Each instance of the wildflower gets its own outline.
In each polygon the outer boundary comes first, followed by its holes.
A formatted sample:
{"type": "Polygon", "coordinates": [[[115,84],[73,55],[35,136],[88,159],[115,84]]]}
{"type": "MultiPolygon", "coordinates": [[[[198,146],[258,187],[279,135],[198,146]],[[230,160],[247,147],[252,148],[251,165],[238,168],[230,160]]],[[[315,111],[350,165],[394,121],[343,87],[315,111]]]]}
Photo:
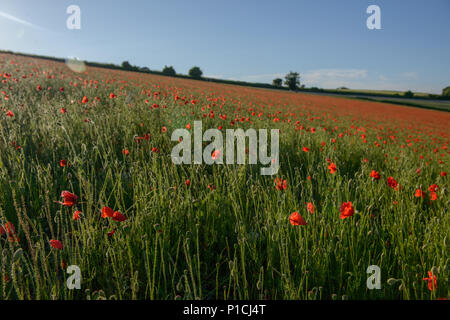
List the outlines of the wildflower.
{"type": "Polygon", "coordinates": [[[190,180],[188,179],[187,178],[185,182],[186,186],[190,186],[190,180]]]}
{"type": "Polygon", "coordinates": [[[433,290],[437,289],[437,277],[430,271],[428,271],[428,278],[424,278],[421,280],[428,281],[428,289],[431,291],[435,291],[433,290]]]}
{"type": "Polygon", "coordinates": [[[307,147],[303,147],[303,151],[305,152],[309,152],[311,150],[307,147]]]}
{"type": "Polygon", "coordinates": [[[275,185],[276,189],[277,189],[281,191],[287,189],[287,181],[285,180],[281,180],[280,178],[276,178],[275,181],[276,187],[275,185]]]}
{"type": "Polygon", "coordinates": [[[67,164],[67,160],[63,159],[60,160],[60,165],[61,167],[65,167],[67,164]]]}
{"type": "Polygon", "coordinates": [[[333,174],[337,171],[337,167],[336,166],[332,161],[328,167],[329,172],[332,174],[333,174]]]}
{"type": "Polygon", "coordinates": [[[73,220],[75,220],[75,221],[80,219],[80,217],[81,211],[75,211],[73,215],[73,220]]]}
{"type": "Polygon", "coordinates": [[[378,180],[382,177],[381,176],[376,170],[372,170],[371,175],[370,173],[370,178],[371,176],[374,180],[378,180]]]}
{"type": "Polygon", "coordinates": [[[425,198],[426,194],[420,189],[417,189],[415,192],[415,197],[418,198],[420,197],[425,198]]]}
{"type": "Polygon", "coordinates": [[[350,217],[354,214],[354,209],[351,201],[348,202],[343,202],[343,203],[340,208],[340,219],[344,219],[350,217]]]}
{"type": "Polygon", "coordinates": [[[109,99],[113,99],[117,97],[117,95],[113,93],[110,93],[109,97],[111,98],[109,99]]]}
{"type": "Polygon", "coordinates": [[[84,104],[85,104],[90,100],[85,96],[84,96],[81,102],[84,104]]]}
{"type": "Polygon", "coordinates": [[[396,190],[398,189],[398,182],[392,177],[388,177],[387,180],[387,184],[392,188],[396,190]]]}
{"type": "Polygon", "coordinates": [[[62,242],[59,240],[51,240],[49,241],[51,246],[56,249],[61,250],[63,247],[62,242]]]}
{"type": "Polygon", "coordinates": [[[293,212],[290,216],[289,218],[290,224],[294,226],[303,225],[307,225],[307,224],[304,218],[297,212],[293,212]]]}
{"type": "Polygon", "coordinates": [[[122,152],[122,154],[126,155],[127,156],[128,156],[130,152],[129,151],[128,149],[123,149],[122,152]]]}
{"type": "Polygon", "coordinates": [[[8,110],[8,113],[7,111],[6,116],[10,117],[14,117],[14,113],[10,110],[8,110]]]}
{"type": "Polygon", "coordinates": [[[68,191],[62,191],[61,193],[61,197],[64,198],[64,201],[59,203],[65,206],[71,207],[72,206],[76,204],[77,202],[78,197],[74,194],[68,191]]]}
{"type": "Polygon", "coordinates": [[[218,149],[216,150],[212,153],[212,159],[214,160],[218,160],[220,156],[220,150],[218,149]]]}
{"type": "Polygon", "coordinates": [[[125,216],[121,213],[119,211],[115,211],[113,214],[112,218],[113,220],[121,222],[126,220],[127,219],[126,216],[125,216]]]}
{"type": "Polygon", "coordinates": [[[447,173],[444,171],[443,171],[439,174],[443,177],[447,176],[447,173]]]}
{"type": "Polygon", "coordinates": [[[114,211],[110,208],[105,206],[105,207],[102,208],[102,218],[104,218],[113,217],[114,211]]]}
{"type": "Polygon", "coordinates": [[[310,203],[307,203],[307,211],[311,213],[312,215],[314,212],[314,206],[312,202],[308,202],[310,203]]]}

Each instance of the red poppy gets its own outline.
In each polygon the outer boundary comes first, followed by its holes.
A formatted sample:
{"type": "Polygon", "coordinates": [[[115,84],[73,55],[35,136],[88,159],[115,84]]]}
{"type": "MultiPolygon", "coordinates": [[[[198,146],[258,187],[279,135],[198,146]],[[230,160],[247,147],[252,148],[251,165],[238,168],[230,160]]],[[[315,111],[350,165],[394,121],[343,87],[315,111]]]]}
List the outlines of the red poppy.
{"type": "Polygon", "coordinates": [[[312,202],[308,202],[310,203],[307,203],[307,211],[311,213],[312,215],[314,212],[314,206],[312,202]]]}
{"type": "Polygon", "coordinates": [[[437,289],[437,277],[430,271],[428,271],[428,278],[424,278],[421,280],[428,281],[428,289],[431,291],[435,291],[433,290],[437,289]]]}
{"type": "Polygon", "coordinates": [[[311,150],[307,147],[303,147],[303,151],[305,152],[309,152],[311,150]]]}
{"type": "Polygon", "coordinates": [[[4,227],[0,225],[0,235],[2,236],[6,234],[8,237],[9,241],[13,242],[17,241],[18,243],[20,240],[17,236],[14,225],[10,222],[6,222],[4,225],[4,227]]]}
{"type": "Polygon", "coordinates": [[[429,186],[428,190],[431,192],[436,192],[439,188],[440,187],[436,184],[433,184],[429,186]]]}
{"type": "Polygon", "coordinates": [[[376,170],[372,170],[370,176],[371,177],[375,180],[379,180],[381,177],[381,175],[376,170]]]}
{"type": "Polygon", "coordinates": [[[215,150],[212,154],[212,159],[215,160],[219,159],[221,153],[219,149],[215,150]]]}
{"type": "Polygon", "coordinates": [[[276,178],[275,181],[276,187],[275,185],[276,189],[277,189],[281,191],[287,189],[287,181],[285,180],[281,180],[280,178],[276,178]]]}
{"type": "Polygon", "coordinates": [[[127,219],[126,216],[125,216],[121,213],[119,211],[115,211],[113,214],[112,218],[113,220],[121,222],[126,220],[127,219]]]}
{"type": "Polygon", "coordinates": [[[80,215],[81,211],[75,211],[73,215],[73,220],[75,220],[75,221],[80,219],[80,215]]]}
{"type": "Polygon", "coordinates": [[[110,208],[105,206],[105,207],[102,208],[102,218],[104,218],[113,217],[114,211],[110,208]]]}
{"type": "Polygon", "coordinates": [[[447,173],[444,171],[443,171],[439,174],[443,177],[447,176],[447,173]]]}
{"type": "Polygon", "coordinates": [[[289,218],[290,224],[294,226],[303,225],[307,225],[307,224],[304,218],[297,212],[293,212],[290,216],[289,218]]]}
{"type": "Polygon", "coordinates": [[[84,96],[81,102],[84,104],[85,104],[90,100],[85,96],[84,96]]]}
{"type": "Polygon", "coordinates": [[[164,125],[161,130],[163,133],[167,132],[167,129],[164,125]]]}
{"type": "Polygon", "coordinates": [[[66,109],[62,107],[61,110],[60,108],[61,113],[65,114],[67,111],[66,109]]]}
{"type": "Polygon", "coordinates": [[[113,99],[117,97],[117,95],[113,93],[109,93],[111,94],[109,95],[111,99],[113,99]]]}
{"type": "Polygon", "coordinates": [[[185,182],[185,183],[188,187],[190,185],[190,181],[188,178],[185,182]]]}
{"type": "Polygon", "coordinates": [[[67,164],[67,160],[63,159],[61,160],[60,161],[60,165],[61,167],[65,167],[67,164]]]}
{"type": "Polygon", "coordinates": [[[415,192],[415,197],[418,198],[420,197],[425,198],[426,194],[420,189],[417,189],[415,192]]]}
{"type": "Polygon", "coordinates": [[[113,230],[108,233],[107,232],[108,237],[111,237],[115,232],[114,228],[113,230]]]}
{"type": "Polygon", "coordinates": [[[337,167],[336,166],[332,161],[328,167],[330,173],[333,174],[337,171],[337,167]]]}
{"type": "Polygon", "coordinates": [[[128,149],[123,149],[122,152],[124,155],[129,155],[129,153],[130,153],[128,149]]]}
{"type": "Polygon", "coordinates": [[[392,188],[396,190],[398,189],[398,182],[392,177],[388,177],[387,180],[387,184],[392,188]]]}
{"type": "Polygon", "coordinates": [[[14,117],[14,113],[10,110],[8,110],[8,113],[7,111],[6,116],[10,117],[14,117]]]}
{"type": "Polygon", "coordinates": [[[56,249],[61,250],[63,247],[62,242],[59,240],[51,240],[49,241],[51,246],[56,249]]]}
{"type": "Polygon", "coordinates": [[[430,193],[430,200],[433,201],[437,200],[437,193],[432,191],[430,193]]]}
{"type": "Polygon", "coordinates": [[[59,203],[65,206],[71,207],[72,206],[76,204],[77,202],[78,197],[74,194],[68,191],[62,191],[61,193],[61,197],[64,198],[64,201],[59,203]]]}
{"type": "Polygon", "coordinates": [[[343,202],[343,203],[340,208],[340,219],[344,219],[350,217],[354,214],[354,208],[351,201],[348,202],[343,202]]]}

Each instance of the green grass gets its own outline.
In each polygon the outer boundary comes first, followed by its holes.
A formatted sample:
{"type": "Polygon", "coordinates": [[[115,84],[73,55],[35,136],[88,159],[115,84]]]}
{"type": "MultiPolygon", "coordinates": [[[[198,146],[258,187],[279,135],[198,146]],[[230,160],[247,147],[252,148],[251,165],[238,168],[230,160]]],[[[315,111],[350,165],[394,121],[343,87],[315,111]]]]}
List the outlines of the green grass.
{"type": "MultiPolygon", "coordinates": [[[[0,299],[342,299],[431,299],[448,296],[448,179],[439,175],[443,168],[435,160],[426,166],[412,148],[400,148],[400,143],[389,143],[379,148],[372,147],[379,134],[388,139],[390,132],[367,131],[367,144],[362,144],[360,134],[339,138],[329,133],[338,124],[342,133],[356,123],[343,116],[337,124],[332,118],[308,119],[323,113],[312,109],[301,119],[303,124],[319,128],[315,134],[294,130],[291,123],[274,122],[267,116],[237,125],[243,128],[280,128],[281,170],[273,177],[259,175],[259,165],[173,165],[169,154],[175,143],[170,141],[170,132],[202,118],[204,130],[225,124],[217,115],[226,112],[231,121],[237,102],[227,99],[214,118],[204,118],[200,105],[210,104],[209,89],[185,90],[181,95],[194,95],[200,102],[196,105],[179,106],[173,99],[174,87],[154,88],[158,83],[146,79],[145,89],[169,93],[157,100],[142,94],[143,78],[107,83],[101,81],[126,74],[90,73],[86,75],[67,73],[62,80],[56,66],[41,64],[38,69],[52,71],[56,79],[34,78],[2,84],[2,90],[8,90],[11,99],[2,101],[2,111],[13,110],[15,117],[0,116],[0,215],[3,224],[10,220],[15,226],[20,242],[10,242],[5,235],[0,242],[2,276],[0,282],[0,299]],[[78,265],[82,272],[82,290],[68,290],[66,286],[67,273],[61,264],[78,265]],[[382,290],[368,290],[366,269],[369,265],[379,265],[382,271],[382,290]],[[416,188],[427,189],[433,182],[439,185],[438,200],[431,202],[413,197],[416,188]],[[123,213],[128,220],[120,222],[101,218],[101,208],[108,206],[123,213]],[[59,205],[61,190],[69,190],[78,196],[78,204],[71,208],[59,205]],[[339,208],[344,201],[352,201],[356,211],[353,217],[339,220],[339,208]],[[438,279],[438,289],[430,292],[422,278],[432,269],[438,279]],[[291,226],[288,215],[297,210],[307,221],[307,226],[291,226]],[[273,184],[276,176],[287,180],[288,188],[279,192],[273,184]],[[396,178],[402,188],[397,191],[387,187],[386,180],[390,175],[396,178]],[[99,88],[84,86],[79,77],[99,80],[99,88]],[[61,240],[64,246],[61,251],[50,247],[49,239],[61,240]],[[337,164],[338,172],[329,174],[327,157],[337,164]],[[383,179],[373,182],[369,175],[375,169],[381,173],[383,179]],[[316,208],[314,214],[306,213],[306,202],[313,202],[316,208]],[[71,220],[75,209],[83,213],[81,220],[71,220]],[[137,142],[135,138],[150,133],[150,139],[137,142]],[[69,167],[59,166],[60,159],[68,159],[69,167]],[[168,108],[150,109],[153,102],[168,108]],[[37,84],[53,90],[36,91],[37,84]],[[90,97],[87,105],[79,103],[84,96],[90,97]],[[393,286],[386,283],[391,277],[398,280],[393,286]],[[110,91],[119,95],[116,99],[109,99],[110,91]],[[301,150],[304,145],[311,149],[307,154],[301,150]],[[123,148],[130,151],[128,157],[122,153],[123,148]],[[167,133],[161,133],[162,125],[167,127],[167,133]],[[92,103],[96,95],[102,102],[92,103]],[[59,87],[65,87],[64,93],[57,92],[59,87]],[[63,106],[68,110],[64,115],[60,110],[63,106]],[[116,229],[112,238],[106,234],[116,229]],[[423,168],[419,177],[416,168],[423,168]],[[80,86],[69,85],[76,80],[80,86]]],[[[2,72],[15,73],[16,66],[5,63],[0,65],[2,72]]],[[[242,106],[257,98],[243,94],[242,106]]],[[[405,138],[410,133],[400,131],[395,134],[405,138]]],[[[24,62],[20,67],[31,73],[24,62]]]]}

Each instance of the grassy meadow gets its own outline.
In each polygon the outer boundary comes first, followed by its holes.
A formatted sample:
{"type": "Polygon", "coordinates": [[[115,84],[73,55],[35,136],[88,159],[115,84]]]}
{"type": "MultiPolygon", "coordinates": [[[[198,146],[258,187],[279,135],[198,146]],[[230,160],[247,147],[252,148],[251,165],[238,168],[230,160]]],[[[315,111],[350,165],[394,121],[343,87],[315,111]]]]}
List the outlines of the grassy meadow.
{"type": "Polygon", "coordinates": [[[449,113],[373,102],[242,87],[90,67],[82,72],[73,72],[64,63],[0,54],[0,180],[1,264],[0,299],[348,299],[429,299],[448,298],[449,220],[449,113]],[[170,155],[176,142],[171,141],[171,133],[177,128],[189,128],[197,119],[202,121],[204,129],[280,129],[280,169],[275,176],[261,176],[260,165],[174,165],[170,155]],[[366,283],[369,265],[378,265],[381,271],[381,289],[368,290],[366,283]],[[71,264],[81,269],[81,289],[68,289],[66,284],[71,264]]]}

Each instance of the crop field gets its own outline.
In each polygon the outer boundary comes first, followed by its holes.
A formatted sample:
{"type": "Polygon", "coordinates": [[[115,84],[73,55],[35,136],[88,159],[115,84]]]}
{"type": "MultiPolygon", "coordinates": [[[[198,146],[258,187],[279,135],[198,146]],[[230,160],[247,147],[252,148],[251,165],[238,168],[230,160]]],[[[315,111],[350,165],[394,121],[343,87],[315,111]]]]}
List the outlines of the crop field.
{"type": "Polygon", "coordinates": [[[450,113],[374,102],[236,86],[92,67],[76,73],[63,63],[0,53],[0,239],[1,259],[0,299],[169,299],[284,299],[288,300],[373,299],[441,299],[449,297],[449,170],[450,113]],[[194,130],[194,121],[201,121],[203,129],[279,129],[279,171],[273,175],[260,175],[261,164],[175,164],[170,156],[178,142],[170,138],[175,129],[194,130]],[[368,286],[369,266],[379,266],[381,286],[375,289],[368,286]],[[80,288],[68,288],[74,265],[81,273],[80,288]]]}

